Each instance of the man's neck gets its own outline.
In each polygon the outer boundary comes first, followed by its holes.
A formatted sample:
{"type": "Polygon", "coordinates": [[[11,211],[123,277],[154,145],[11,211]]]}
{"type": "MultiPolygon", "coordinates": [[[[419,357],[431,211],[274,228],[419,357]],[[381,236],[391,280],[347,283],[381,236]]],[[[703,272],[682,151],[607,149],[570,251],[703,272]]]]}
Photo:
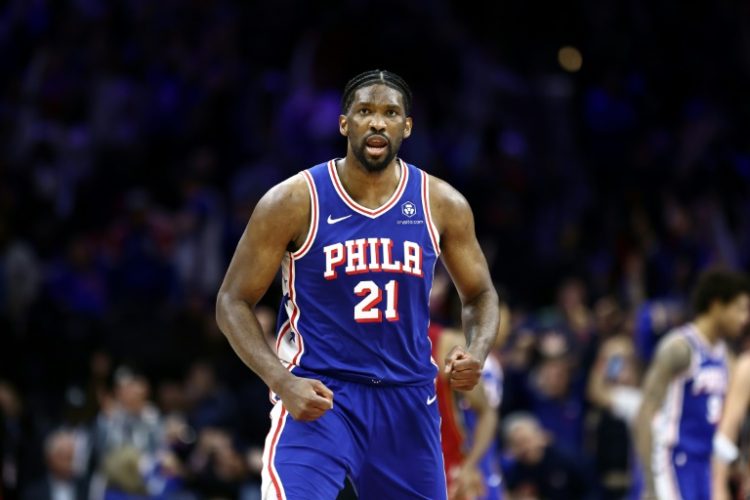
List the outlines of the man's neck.
{"type": "Polygon", "coordinates": [[[716,325],[714,320],[710,316],[702,315],[695,319],[694,323],[700,335],[711,345],[713,345],[721,339],[721,335],[719,329],[716,325]]]}
{"type": "Polygon", "coordinates": [[[349,152],[344,159],[337,162],[335,166],[344,188],[351,198],[365,207],[373,209],[380,207],[390,198],[397,188],[402,174],[397,157],[383,170],[374,172],[369,171],[349,152]]]}

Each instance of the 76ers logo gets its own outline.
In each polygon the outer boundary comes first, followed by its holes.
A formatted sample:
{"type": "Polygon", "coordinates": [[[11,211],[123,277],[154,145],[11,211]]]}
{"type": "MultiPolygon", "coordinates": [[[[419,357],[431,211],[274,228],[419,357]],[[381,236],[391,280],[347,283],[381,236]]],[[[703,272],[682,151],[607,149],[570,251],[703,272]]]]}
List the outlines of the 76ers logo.
{"type": "Polygon", "coordinates": [[[405,201],[401,206],[402,214],[406,216],[411,218],[412,217],[416,214],[416,208],[415,204],[410,201],[405,201]]]}

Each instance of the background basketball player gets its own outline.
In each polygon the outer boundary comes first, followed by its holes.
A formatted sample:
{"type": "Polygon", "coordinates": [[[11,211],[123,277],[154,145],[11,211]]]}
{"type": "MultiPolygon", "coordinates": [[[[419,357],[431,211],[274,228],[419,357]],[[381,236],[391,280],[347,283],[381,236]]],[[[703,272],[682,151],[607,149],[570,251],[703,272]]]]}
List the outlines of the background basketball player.
{"type": "Polygon", "coordinates": [[[750,285],[744,275],[721,271],[708,271],[698,280],[693,299],[694,321],[674,330],[663,339],[644,380],[643,397],[636,423],[636,442],[645,477],[645,497],[663,500],[682,499],[711,499],[711,482],[710,471],[714,432],[720,418],[728,381],[727,355],[724,340],[736,338],[747,325],[750,318],[750,285]]]}

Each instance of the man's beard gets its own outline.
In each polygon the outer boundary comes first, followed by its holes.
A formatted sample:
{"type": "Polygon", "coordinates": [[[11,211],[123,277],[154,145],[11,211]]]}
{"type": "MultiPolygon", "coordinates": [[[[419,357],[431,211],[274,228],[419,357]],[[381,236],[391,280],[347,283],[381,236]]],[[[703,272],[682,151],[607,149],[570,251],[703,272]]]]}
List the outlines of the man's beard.
{"type": "Polygon", "coordinates": [[[367,145],[363,142],[359,148],[354,148],[354,154],[357,159],[365,168],[369,172],[379,172],[384,170],[396,156],[398,148],[393,148],[391,142],[387,146],[387,153],[383,158],[377,161],[373,161],[368,158],[365,151],[367,145]]]}

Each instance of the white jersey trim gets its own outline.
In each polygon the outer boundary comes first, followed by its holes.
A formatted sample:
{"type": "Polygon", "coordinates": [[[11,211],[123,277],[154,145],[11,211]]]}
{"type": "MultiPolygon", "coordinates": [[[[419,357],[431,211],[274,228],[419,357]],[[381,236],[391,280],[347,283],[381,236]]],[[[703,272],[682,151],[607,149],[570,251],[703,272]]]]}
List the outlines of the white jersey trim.
{"type": "Polygon", "coordinates": [[[381,206],[375,209],[367,208],[353,200],[343,187],[343,184],[340,179],[335,164],[335,160],[330,160],[328,164],[329,175],[333,185],[338,195],[347,206],[356,212],[369,218],[374,219],[386,212],[397,203],[405,191],[408,181],[409,173],[409,169],[401,159],[397,159],[398,163],[401,169],[401,174],[399,182],[394,192],[388,200],[381,206]]]}
{"type": "Polygon", "coordinates": [[[722,340],[717,341],[714,345],[711,345],[694,322],[692,322],[685,325],[685,336],[692,339],[696,343],[699,348],[703,350],[708,357],[714,360],[724,359],[726,356],[726,343],[722,340]]]}
{"type": "Polygon", "coordinates": [[[290,254],[293,259],[299,259],[306,255],[315,239],[317,234],[319,222],[319,205],[316,187],[313,179],[309,171],[306,170],[301,173],[307,182],[310,198],[310,206],[311,210],[310,225],[306,236],[304,242],[298,250],[290,254]]]}
{"type": "Polygon", "coordinates": [[[295,266],[296,260],[291,257],[291,252],[284,255],[282,262],[282,293],[289,296],[285,306],[285,310],[288,320],[288,326],[289,328],[283,338],[277,338],[277,353],[281,361],[289,370],[298,365],[300,359],[305,352],[304,340],[298,329],[298,324],[301,313],[300,309],[296,302],[295,273],[295,266]],[[294,343],[290,340],[294,338],[294,343]]]}
{"type": "Polygon", "coordinates": [[[437,257],[440,255],[440,236],[434,223],[431,214],[430,201],[429,178],[428,174],[421,170],[421,185],[422,203],[425,216],[425,222],[427,226],[429,236],[437,257]]]}
{"type": "Polygon", "coordinates": [[[267,435],[264,448],[262,461],[263,465],[261,473],[261,494],[263,500],[286,500],[286,496],[282,482],[276,469],[274,461],[276,454],[277,446],[285,426],[287,413],[280,400],[275,405],[271,411],[270,415],[272,422],[271,427],[267,435]]]}
{"type": "MultiPolygon", "coordinates": [[[[278,330],[275,346],[275,352],[282,365],[289,370],[291,366],[288,360],[293,358],[293,354],[288,354],[290,343],[286,337],[290,330],[291,329],[289,320],[287,319],[278,330]]],[[[269,388],[269,399],[272,404],[275,404],[279,399],[277,395],[269,388]]]]}
{"type": "Polygon", "coordinates": [[[664,446],[657,446],[653,451],[652,459],[652,463],[656,493],[659,500],[683,500],[680,491],[672,458],[672,448],[664,446]]]}

